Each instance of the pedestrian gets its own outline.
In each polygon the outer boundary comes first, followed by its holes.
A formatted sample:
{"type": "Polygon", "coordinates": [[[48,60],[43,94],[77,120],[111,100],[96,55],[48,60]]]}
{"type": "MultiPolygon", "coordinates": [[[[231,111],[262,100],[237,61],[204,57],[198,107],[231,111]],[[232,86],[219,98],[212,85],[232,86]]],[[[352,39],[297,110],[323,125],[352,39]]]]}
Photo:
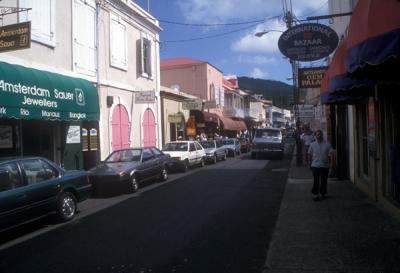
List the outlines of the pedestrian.
{"type": "Polygon", "coordinates": [[[315,139],[313,134],[309,127],[305,127],[305,131],[304,132],[301,136],[301,140],[303,145],[303,154],[304,156],[303,161],[306,166],[308,166],[310,165],[308,153],[308,148],[309,150],[310,145],[315,139]]]}
{"type": "Polygon", "coordinates": [[[327,182],[330,164],[330,159],[332,151],[331,144],[323,138],[323,133],[321,130],[317,130],[315,134],[316,140],[310,144],[308,152],[310,159],[310,168],[312,171],[314,180],[312,189],[312,193],[314,196],[313,201],[319,201],[321,197],[324,198],[327,193],[327,182]]]}

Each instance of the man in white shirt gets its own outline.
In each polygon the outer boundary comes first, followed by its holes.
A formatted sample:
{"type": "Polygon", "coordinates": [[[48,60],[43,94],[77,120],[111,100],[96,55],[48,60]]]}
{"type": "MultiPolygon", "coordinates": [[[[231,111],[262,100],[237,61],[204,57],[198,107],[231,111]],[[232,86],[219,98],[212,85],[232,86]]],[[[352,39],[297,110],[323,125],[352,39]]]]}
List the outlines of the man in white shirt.
{"type": "Polygon", "coordinates": [[[321,196],[324,197],[327,193],[327,182],[330,164],[330,158],[332,151],[331,144],[323,139],[323,133],[321,130],[317,130],[315,134],[316,138],[316,141],[312,142],[308,150],[308,156],[309,154],[311,164],[309,165],[313,173],[314,181],[312,190],[312,194],[314,194],[314,201],[319,201],[321,196]]]}

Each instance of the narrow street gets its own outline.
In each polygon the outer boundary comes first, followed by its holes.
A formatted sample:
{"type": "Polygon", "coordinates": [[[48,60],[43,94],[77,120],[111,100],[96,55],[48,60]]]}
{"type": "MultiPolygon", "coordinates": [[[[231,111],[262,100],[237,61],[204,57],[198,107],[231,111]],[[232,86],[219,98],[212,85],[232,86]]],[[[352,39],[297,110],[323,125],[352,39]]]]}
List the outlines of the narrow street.
{"type": "MultiPolygon", "coordinates": [[[[121,202],[91,214],[82,211],[81,216],[69,224],[49,230],[22,242],[1,250],[0,255],[0,271],[4,273],[31,272],[210,272],[260,272],[265,262],[267,251],[276,222],[284,190],[291,158],[292,145],[288,145],[287,153],[284,160],[268,159],[251,160],[247,154],[191,171],[186,175],[151,190],[143,190],[121,202]]],[[[100,204],[102,200],[88,200],[100,204]]]]}

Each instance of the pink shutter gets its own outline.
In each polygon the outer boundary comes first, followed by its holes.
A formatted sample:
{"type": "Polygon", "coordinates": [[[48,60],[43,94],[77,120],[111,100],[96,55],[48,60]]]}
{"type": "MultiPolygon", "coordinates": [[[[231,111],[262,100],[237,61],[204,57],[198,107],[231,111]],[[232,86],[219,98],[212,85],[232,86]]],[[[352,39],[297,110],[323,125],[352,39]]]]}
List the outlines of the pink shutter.
{"type": "Polygon", "coordinates": [[[129,138],[129,119],[127,111],[123,105],[117,105],[114,110],[112,116],[112,147],[113,151],[124,148],[128,148],[130,147],[129,138]]]}
{"type": "Polygon", "coordinates": [[[144,147],[155,146],[156,146],[156,133],[155,118],[153,113],[151,109],[147,109],[144,114],[143,122],[144,142],[144,147]]]}

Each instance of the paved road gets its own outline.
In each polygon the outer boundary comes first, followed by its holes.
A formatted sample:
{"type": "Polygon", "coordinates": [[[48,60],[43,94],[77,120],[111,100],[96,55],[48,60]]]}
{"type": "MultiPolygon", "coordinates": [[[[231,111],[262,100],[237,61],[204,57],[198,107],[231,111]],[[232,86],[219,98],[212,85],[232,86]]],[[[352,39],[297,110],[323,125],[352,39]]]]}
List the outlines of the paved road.
{"type": "Polygon", "coordinates": [[[251,160],[248,155],[193,170],[187,175],[176,174],[171,182],[148,187],[138,193],[105,200],[94,199],[84,203],[80,216],[72,222],[61,226],[51,226],[26,235],[3,245],[0,251],[0,273],[67,272],[200,272],[204,273],[241,272],[259,272],[264,264],[269,243],[276,221],[286,181],[290,155],[284,160],[251,160]]]}

